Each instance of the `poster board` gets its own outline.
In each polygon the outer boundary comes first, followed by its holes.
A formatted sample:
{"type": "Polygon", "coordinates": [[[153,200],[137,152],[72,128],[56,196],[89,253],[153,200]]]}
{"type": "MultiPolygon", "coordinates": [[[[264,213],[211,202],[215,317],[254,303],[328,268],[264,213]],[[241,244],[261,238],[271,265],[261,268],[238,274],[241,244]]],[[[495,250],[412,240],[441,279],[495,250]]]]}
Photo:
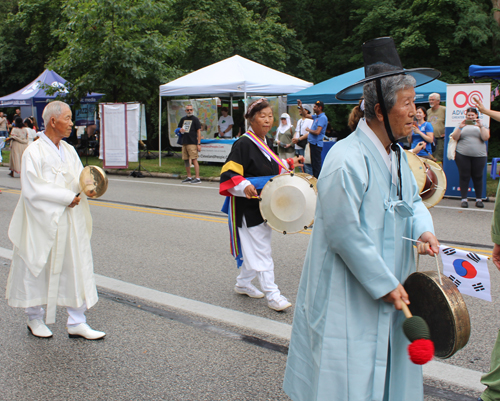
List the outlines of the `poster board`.
{"type": "MultiPolygon", "coordinates": [[[[483,103],[486,109],[490,109],[491,100],[490,96],[491,92],[491,83],[481,83],[479,84],[451,84],[447,85],[447,93],[444,146],[443,169],[446,175],[447,183],[446,196],[461,198],[458,169],[455,160],[448,160],[447,155],[447,149],[450,135],[459,124],[465,119],[466,109],[470,107],[475,107],[472,101],[472,97],[478,97],[483,103]]],[[[479,118],[484,126],[490,127],[490,117],[480,113],[479,118]]],[[[469,184],[468,193],[468,197],[475,199],[476,195],[471,180],[469,184]]],[[[485,198],[486,196],[486,188],[487,166],[486,164],[483,175],[483,192],[485,198]]]]}
{"type": "Polygon", "coordinates": [[[127,103],[118,103],[110,104],[100,103],[100,113],[101,149],[104,168],[128,168],[128,148],[127,125],[127,103]]]}

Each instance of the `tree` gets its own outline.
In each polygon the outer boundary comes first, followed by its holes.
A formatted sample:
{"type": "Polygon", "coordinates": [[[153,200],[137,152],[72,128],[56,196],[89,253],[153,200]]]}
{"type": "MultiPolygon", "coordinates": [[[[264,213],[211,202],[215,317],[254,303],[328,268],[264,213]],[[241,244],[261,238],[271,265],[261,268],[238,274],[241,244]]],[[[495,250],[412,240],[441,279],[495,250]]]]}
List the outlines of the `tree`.
{"type": "Polygon", "coordinates": [[[158,28],[162,23],[162,17],[166,12],[167,2],[152,0],[68,0],[63,7],[63,15],[68,21],[64,27],[57,29],[54,33],[64,44],[64,48],[50,60],[49,65],[71,82],[71,93],[76,100],[91,91],[98,91],[105,94],[105,99],[115,102],[134,100],[144,102],[150,101],[152,96],[156,97],[159,84],[176,73],[165,61],[170,50],[177,45],[158,32],[158,28]]]}
{"type": "Polygon", "coordinates": [[[272,68],[310,79],[311,60],[302,56],[307,52],[300,41],[296,39],[295,32],[280,21],[279,11],[281,6],[279,2],[275,0],[258,1],[252,0],[198,0],[194,2],[187,0],[177,0],[170,10],[165,29],[184,39],[187,45],[178,61],[180,66],[185,70],[195,70],[219,61],[237,54],[272,68]]]}

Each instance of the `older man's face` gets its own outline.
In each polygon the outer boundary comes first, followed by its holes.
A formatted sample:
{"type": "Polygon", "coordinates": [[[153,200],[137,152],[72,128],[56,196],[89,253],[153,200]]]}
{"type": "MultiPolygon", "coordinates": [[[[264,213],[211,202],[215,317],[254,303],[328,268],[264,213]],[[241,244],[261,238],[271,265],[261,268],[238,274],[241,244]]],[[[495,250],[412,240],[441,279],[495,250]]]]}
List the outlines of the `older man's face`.
{"type": "Polygon", "coordinates": [[[431,107],[432,108],[433,108],[439,105],[440,101],[435,95],[430,95],[432,96],[429,96],[428,100],[431,107]]]}
{"type": "Polygon", "coordinates": [[[400,90],[397,94],[397,99],[395,104],[388,114],[390,125],[395,139],[400,139],[407,136],[412,132],[413,118],[416,112],[415,102],[414,104],[415,96],[415,90],[411,88],[409,89],[400,90]]]}
{"type": "Polygon", "coordinates": [[[71,110],[68,106],[64,106],[61,113],[58,117],[51,118],[51,124],[53,124],[54,129],[57,134],[61,139],[69,137],[71,134],[73,124],[72,119],[72,114],[71,110]]]}

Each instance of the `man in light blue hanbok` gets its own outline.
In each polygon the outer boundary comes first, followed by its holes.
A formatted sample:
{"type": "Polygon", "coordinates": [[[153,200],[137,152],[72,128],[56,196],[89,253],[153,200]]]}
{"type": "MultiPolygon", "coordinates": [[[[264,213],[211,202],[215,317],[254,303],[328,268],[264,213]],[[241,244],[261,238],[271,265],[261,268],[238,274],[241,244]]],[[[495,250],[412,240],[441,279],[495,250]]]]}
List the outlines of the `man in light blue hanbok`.
{"type": "MultiPolygon", "coordinates": [[[[406,349],[409,344],[401,328],[404,317],[400,302],[411,303],[402,284],[415,269],[413,243],[402,238],[407,237],[426,243],[420,252],[432,255],[438,252],[438,242],[435,236],[431,217],[419,195],[419,190],[404,154],[395,141],[410,134],[415,111],[414,86],[420,84],[407,69],[404,74],[397,55],[397,61],[380,56],[381,60],[368,64],[365,48],[366,79],[339,93],[341,99],[353,100],[363,92],[365,103],[365,116],[351,135],[334,146],[326,158],[317,184],[318,198],[314,226],[305,261],[298,293],[284,384],[285,392],[295,401],[327,400],[332,401],[423,401],[422,367],[410,362],[406,349]]],[[[391,38],[379,38],[364,44],[373,47],[395,46],[391,38]]],[[[419,69],[418,79],[427,76],[427,82],[440,75],[436,70],[419,69]]]]}

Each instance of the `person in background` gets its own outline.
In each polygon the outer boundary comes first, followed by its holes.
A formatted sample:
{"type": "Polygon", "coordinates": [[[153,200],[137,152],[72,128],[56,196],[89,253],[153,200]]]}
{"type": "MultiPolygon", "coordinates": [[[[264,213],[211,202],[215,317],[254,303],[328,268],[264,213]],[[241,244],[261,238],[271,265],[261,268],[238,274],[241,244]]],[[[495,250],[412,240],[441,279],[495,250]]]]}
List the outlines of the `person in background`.
{"type": "MultiPolygon", "coordinates": [[[[311,127],[313,122],[310,113],[309,109],[303,107],[301,110],[299,106],[299,112],[301,119],[297,122],[297,126],[294,137],[292,141],[295,145],[295,151],[298,156],[305,156],[305,153],[307,145],[307,140],[309,133],[305,129],[311,127]]],[[[312,165],[308,163],[304,163],[304,172],[307,174],[312,175],[312,165]]]]}
{"type": "Polygon", "coordinates": [[[32,123],[33,127],[33,130],[34,128],[37,133],[39,130],[37,123],[37,122],[34,116],[31,116],[29,117],[32,123]]]}
{"type": "Polygon", "coordinates": [[[219,118],[218,125],[218,134],[219,138],[232,138],[232,130],[234,123],[232,116],[228,115],[228,109],[227,107],[223,107],[221,108],[221,112],[222,116],[219,118]]]}
{"type": "Polygon", "coordinates": [[[27,118],[24,120],[25,130],[27,131],[28,137],[28,145],[29,145],[35,141],[38,137],[36,130],[34,128],[31,118],[27,118]]]}
{"type": "Polygon", "coordinates": [[[295,156],[295,150],[292,142],[293,136],[293,128],[289,114],[283,113],[280,118],[280,124],[276,131],[276,142],[278,149],[278,153],[280,158],[284,159],[295,156]]]}
{"type": "Polygon", "coordinates": [[[348,118],[348,125],[352,132],[353,131],[355,130],[361,118],[364,118],[364,101],[365,100],[361,99],[358,104],[352,109],[350,114],[348,118]]]}
{"type": "Polygon", "coordinates": [[[434,142],[433,127],[430,123],[426,121],[426,109],[422,106],[418,106],[415,115],[416,119],[412,127],[412,135],[408,137],[408,141],[411,142],[411,149],[413,149],[422,142],[422,139],[427,143],[425,148],[416,154],[422,158],[432,159],[432,149],[431,144],[434,142]]]}
{"type": "MultiPolygon", "coordinates": [[[[313,170],[313,176],[318,178],[321,170],[321,156],[323,145],[323,141],[328,123],[328,119],[324,111],[324,103],[321,101],[317,101],[313,107],[313,112],[316,113],[312,116],[313,122],[312,127],[305,130],[309,133],[308,140],[310,150],[311,162],[313,170]]],[[[300,101],[299,107],[302,109],[302,104],[300,101]]]]}
{"type": "Polygon", "coordinates": [[[485,207],[482,201],[483,181],[483,174],[487,159],[487,150],[485,142],[489,139],[490,135],[489,129],[483,126],[479,118],[477,109],[469,107],[466,111],[466,117],[455,129],[452,134],[452,138],[457,142],[455,161],[458,169],[461,197],[461,208],[468,208],[468,190],[470,179],[472,179],[476,196],[476,207],[481,208],[485,207]]]}
{"type": "Polygon", "coordinates": [[[3,160],[1,152],[5,145],[5,141],[8,135],[8,121],[3,112],[0,112],[0,164],[3,160]]]}
{"type": "Polygon", "coordinates": [[[23,121],[21,117],[17,117],[15,121],[15,126],[12,128],[9,139],[11,152],[10,155],[10,165],[9,167],[10,171],[9,175],[14,178],[14,173],[21,174],[21,162],[22,156],[24,152],[28,145],[28,134],[24,126],[23,121]]]}
{"type": "Polygon", "coordinates": [[[198,154],[201,150],[201,124],[198,118],[193,115],[193,106],[189,103],[185,108],[186,116],[182,117],[178,125],[178,127],[182,136],[182,158],[184,162],[187,174],[187,178],[182,181],[182,183],[200,184],[201,180],[199,176],[199,171],[198,154]],[[195,179],[192,179],[191,174],[191,162],[195,169],[195,179]]]}
{"type": "Polygon", "coordinates": [[[445,127],[446,107],[440,105],[440,93],[433,93],[429,95],[428,101],[431,107],[427,111],[427,121],[433,126],[434,142],[436,145],[433,155],[438,161],[443,161],[445,127]]]}

